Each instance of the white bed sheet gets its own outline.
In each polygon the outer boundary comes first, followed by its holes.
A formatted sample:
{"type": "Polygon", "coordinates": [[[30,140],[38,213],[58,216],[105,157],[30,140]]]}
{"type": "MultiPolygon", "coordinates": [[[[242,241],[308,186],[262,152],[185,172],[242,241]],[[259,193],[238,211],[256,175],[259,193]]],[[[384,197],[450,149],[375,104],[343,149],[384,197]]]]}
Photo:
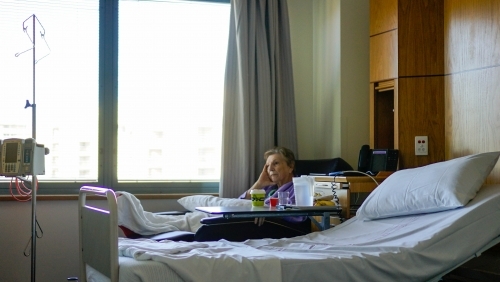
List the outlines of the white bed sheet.
{"type": "Polygon", "coordinates": [[[479,194],[464,208],[424,215],[408,216],[371,221],[362,221],[355,218],[330,230],[301,237],[266,243],[248,242],[253,245],[263,244],[258,249],[273,251],[275,255],[281,258],[283,281],[298,281],[306,279],[324,279],[333,277],[340,281],[426,281],[447,270],[451,270],[464,261],[492,240],[500,235],[500,185],[482,187],[479,194]],[[306,264],[309,271],[300,271],[306,264]],[[329,259],[323,257],[328,255],[329,259]]]}
{"type": "MultiPolygon", "coordinates": [[[[222,241],[209,243],[210,247],[192,250],[184,253],[148,256],[153,260],[161,261],[182,279],[186,281],[196,281],[204,271],[199,262],[208,261],[213,265],[217,265],[219,272],[224,272],[224,260],[215,257],[222,256],[243,260],[253,261],[252,252],[258,252],[269,258],[273,267],[256,269],[258,277],[270,277],[284,281],[323,281],[327,280],[344,281],[426,281],[461,264],[488,243],[500,235],[500,185],[490,185],[482,188],[477,195],[466,207],[437,213],[369,221],[364,221],[353,218],[338,226],[328,230],[294,238],[278,239],[249,240],[243,243],[226,242],[222,241]],[[249,247],[254,250],[247,254],[238,251],[249,247]],[[203,255],[209,253],[213,246],[217,250],[217,254],[203,255]],[[280,266],[275,270],[276,260],[280,266]],[[221,252],[223,246],[226,250],[221,252]]],[[[143,273],[142,278],[134,280],[125,277],[119,281],[170,281],[149,277],[144,268],[149,264],[143,261],[139,263],[128,262],[120,265],[120,272],[143,273]]],[[[227,273],[236,273],[249,267],[232,263],[227,266],[227,273]]],[[[208,276],[202,281],[211,281],[208,276]]]]}

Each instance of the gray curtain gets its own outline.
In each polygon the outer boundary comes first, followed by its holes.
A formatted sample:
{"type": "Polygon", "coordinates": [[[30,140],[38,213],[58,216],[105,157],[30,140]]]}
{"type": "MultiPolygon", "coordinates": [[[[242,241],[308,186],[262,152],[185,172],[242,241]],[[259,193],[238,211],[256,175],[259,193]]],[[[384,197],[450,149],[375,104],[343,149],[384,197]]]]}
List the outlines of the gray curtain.
{"type": "Polygon", "coordinates": [[[266,150],[275,146],[284,146],[292,150],[297,154],[297,140],[292,66],[290,40],[288,9],[286,0],[232,0],[229,41],[225,80],[221,179],[220,184],[220,196],[230,198],[239,196],[255,182],[264,164],[263,154],[266,150]]]}

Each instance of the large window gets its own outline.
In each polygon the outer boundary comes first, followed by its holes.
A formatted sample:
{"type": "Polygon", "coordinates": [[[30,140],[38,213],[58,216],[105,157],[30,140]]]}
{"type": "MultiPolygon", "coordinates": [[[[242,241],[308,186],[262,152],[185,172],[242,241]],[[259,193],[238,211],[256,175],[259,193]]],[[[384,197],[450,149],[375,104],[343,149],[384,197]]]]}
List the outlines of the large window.
{"type": "MultiPolygon", "coordinates": [[[[75,192],[83,183],[110,186],[117,189],[145,192],[210,192],[216,192],[220,175],[220,160],[223,84],[229,20],[229,1],[178,1],[88,0],[63,1],[59,0],[34,1],[4,0],[0,2],[0,92],[2,99],[0,106],[0,139],[32,137],[32,107],[24,108],[27,99],[33,103],[33,91],[36,98],[36,140],[50,149],[50,154],[45,156],[46,175],[40,176],[40,193],[60,193],[75,192]],[[32,21],[28,19],[24,33],[22,22],[34,14],[38,19],[35,25],[36,42],[35,85],[33,89],[33,50],[14,56],[31,48],[32,21]],[[45,31],[45,37],[40,36],[40,31],[45,31]]],[[[6,194],[9,179],[0,176],[0,193],[6,194]]]]}
{"type": "Polygon", "coordinates": [[[183,1],[139,1],[121,0],[119,4],[118,67],[118,181],[198,181],[203,180],[218,181],[220,176],[220,155],[222,119],[223,86],[229,22],[229,5],[183,1]]]}
{"type": "Polygon", "coordinates": [[[99,0],[77,0],[71,1],[49,0],[45,1],[13,0],[1,0],[0,8],[0,139],[33,137],[51,151],[45,160],[45,174],[39,177],[41,181],[79,181],[96,182],[98,178],[98,134],[99,62],[99,0]],[[33,107],[24,108],[27,100],[36,107],[35,122],[33,122],[33,107]],[[86,144],[84,151],[81,144],[86,144]],[[33,53],[33,39],[35,48],[33,53]]]}

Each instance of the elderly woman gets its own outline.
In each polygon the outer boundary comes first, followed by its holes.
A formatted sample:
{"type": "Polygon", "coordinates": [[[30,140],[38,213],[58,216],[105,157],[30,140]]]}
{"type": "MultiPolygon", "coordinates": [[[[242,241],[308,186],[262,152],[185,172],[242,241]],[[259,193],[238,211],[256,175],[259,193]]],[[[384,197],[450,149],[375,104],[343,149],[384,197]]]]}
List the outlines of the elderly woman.
{"type": "MultiPolygon", "coordinates": [[[[311,224],[309,218],[302,216],[294,217],[275,217],[267,218],[264,224],[264,218],[256,218],[253,223],[246,218],[240,219],[226,219],[222,217],[213,217],[206,221],[202,225],[195,234],[194,240],[199,241],[216,241],[221,239],[225,239],[231,241],[243,241],[249,239],[274,238],[287,238],[306,234],[311,232],[311,224]]],[[[256,189],[263,189],[266,193],[266,198],[265,203],[269,205],[269,198],[273,197],[277,198],[277,192],[288,191],[291,203],[295,203],[293,183],[293,174],[295,162],[295,158],[292,151],[283,147],[276,147],[269,150],[264,153],[265,165],[258,179],[252,187],[241,195],[240,198],[245,199],[250,199],[250,191],[256,189]]],[[[129,234],[128,237],[133,238],[136,234],[129,234]]]]}
{"type": "MultiPolygon", "coordinates": [[[[284,147],[276,147],[269,150],[264,153],[264,158],[266,162],[258,179],[253,186],[240,196],[241,199],[250,199],[251,197],[250,192],[255,189],[261,189],[265,191],[265,199],[264,203],[268,205],[271,197],[275,198],[279,197],[277,192],[289,192],[289,199],[291,204],[295,204],[295,198],[293,182],[295,159],[293,152],[291,150],[284,147]]],[[[284,217],[283,220],[290,222],[296,222],[296,223],[305,221],[307,217],[301,216],[297,216],[295,217],[284,217]]],[[[256,219],[256,223],[260,225],[263,223],[263,218],[256,219]]]]}
{"type": "Polygon", "coordinates": [[[268,206],[270,197],[277,198],[278,192],[289,192],[289,197],[292,204],[295,203],[295,198],[293,186],[293,173],[295,162],[295,158],[292,151],[283,147],[276,147],[269,150],[264,153],[264,158],[266,162],[258,179],[253,186],[240,196],[241,199],[250,199],[250,192],[255,189],[261,189],[266,192],[265,203],[268,206]]]}

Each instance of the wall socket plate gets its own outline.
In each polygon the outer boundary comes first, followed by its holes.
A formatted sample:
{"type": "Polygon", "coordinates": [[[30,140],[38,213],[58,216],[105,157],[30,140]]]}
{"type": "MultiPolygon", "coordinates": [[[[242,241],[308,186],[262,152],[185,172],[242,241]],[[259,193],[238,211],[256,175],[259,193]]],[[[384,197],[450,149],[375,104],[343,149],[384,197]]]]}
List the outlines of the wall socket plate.
{"type": "Polygon", "coordinates": [[[415,136],[415,155],[428,155],[428,136],[415,136]]]}

